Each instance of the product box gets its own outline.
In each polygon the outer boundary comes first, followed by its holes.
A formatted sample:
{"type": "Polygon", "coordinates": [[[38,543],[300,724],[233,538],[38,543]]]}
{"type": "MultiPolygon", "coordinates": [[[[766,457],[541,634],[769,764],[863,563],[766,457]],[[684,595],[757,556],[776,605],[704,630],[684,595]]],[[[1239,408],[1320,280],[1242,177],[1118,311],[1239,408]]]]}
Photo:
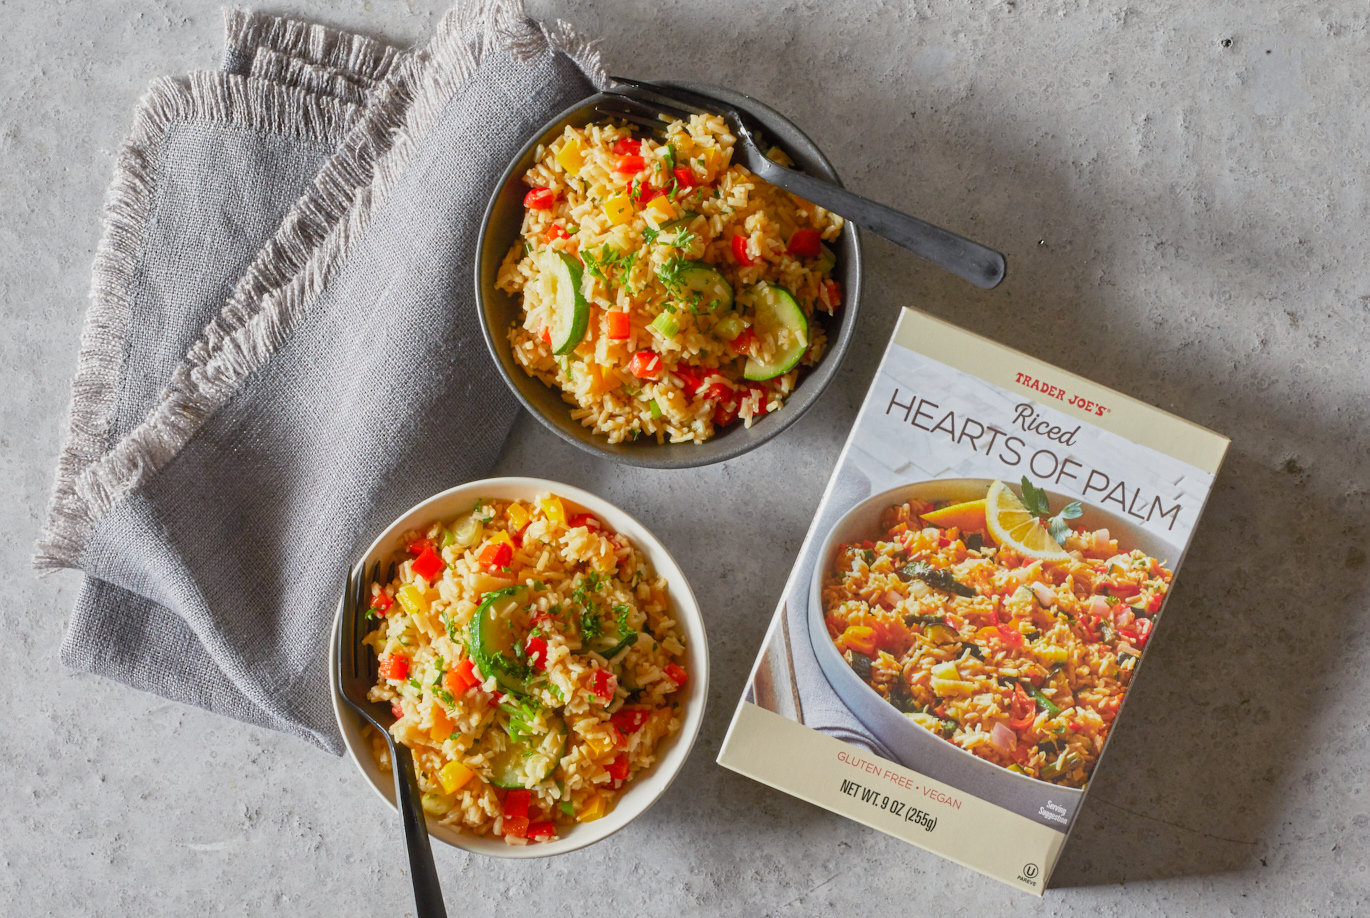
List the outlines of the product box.
{"type": "Polygon", "coordinates": [[[1047,883],[1156,627],[1166,616],[1165,601],[1228,445],[1226,438],[917,311],[904,311],[817,511],[718,759],[722,765],[1040,896],[1047,883]]]}

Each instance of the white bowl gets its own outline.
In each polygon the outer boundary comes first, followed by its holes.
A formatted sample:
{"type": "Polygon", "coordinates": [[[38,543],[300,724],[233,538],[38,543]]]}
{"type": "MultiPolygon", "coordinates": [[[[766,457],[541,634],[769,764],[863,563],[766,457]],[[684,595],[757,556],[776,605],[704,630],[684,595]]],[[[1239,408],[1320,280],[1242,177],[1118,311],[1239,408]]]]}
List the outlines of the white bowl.
{"type": "MultiPolygon", "coordinates": [[[[840,545],[873,537],[879,530],[880,516],[886,508],[912,499],[957,502],[984,498],[991,479],[946,479],[908,484],[874,495],[847,511],[836,523],[819,550],[811,580],[807,621],[812,644],[822,671],[841,702],[888,748],[900,764],[1043,824],[1061,829],[1070,824],[1085,791],[1015,773],[977,756],[916,725],[857,676],[840,654],[827,630],[822,605],[822,584],[840,545]]],[[[1072,525],[1089,529],[1108,528],[1122,550],[1140,548],[1153,557],[1174,562],[1178,549],[1123,517],[1085,503],[1082,515],[1072,525]]],[[[1073,498],[1048,490],[1053,508],[1063,506],[1073,498]]]]}
{"type": "MultiPolygon", "coordinates": [[[[615,530],[627,536],[667,582],[676,619],[686,638],[688,682],[681,731],[662,741],[654,767],[636,775],[624,789],[612,811],[598,820],[575,825],[553,842],[511,846],[499,839],[475,836],[429,821],[429,836],[453,846],[484,855],[511,858],[535,858],[569,852],[604,839],[626,825],[664,793],[685,762],[702,724],[708,681],[707,638],[697,602],[683,573],[663,545],[638,521],[607,501],[574,487],[540,478],[507,477],[470,482],[432,496],[404,513],[378,536],[359,560],[366,564],[386,559],[400,548],[400,535],[438,520],[449,519],[469,510],[478,498],[527,499],[551,492],[597,515],[615,530]]],[[[337,677],[337,633],[342,611],[341,597],[330,641],[330,686],[335,716],[350,757],[378,795],[394,810],[393,775],[377,766],[363,732],[363,720],[341,699],[337,677]]]]}

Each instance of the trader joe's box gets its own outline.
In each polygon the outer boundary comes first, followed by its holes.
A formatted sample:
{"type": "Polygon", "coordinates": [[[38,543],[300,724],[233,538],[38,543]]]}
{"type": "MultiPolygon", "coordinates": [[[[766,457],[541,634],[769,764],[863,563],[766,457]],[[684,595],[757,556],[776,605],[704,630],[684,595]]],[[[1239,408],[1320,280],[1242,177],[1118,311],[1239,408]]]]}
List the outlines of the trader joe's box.
{"type": "Polygon", "coordinates": [[[718,758],[722,765],[1016,886],[1041,895],[1121,713],[1126,694],[1163,618],[1168,594],[1227,447],[1224,437],[916,311],[904,311],[816,513],[718,758]]]}

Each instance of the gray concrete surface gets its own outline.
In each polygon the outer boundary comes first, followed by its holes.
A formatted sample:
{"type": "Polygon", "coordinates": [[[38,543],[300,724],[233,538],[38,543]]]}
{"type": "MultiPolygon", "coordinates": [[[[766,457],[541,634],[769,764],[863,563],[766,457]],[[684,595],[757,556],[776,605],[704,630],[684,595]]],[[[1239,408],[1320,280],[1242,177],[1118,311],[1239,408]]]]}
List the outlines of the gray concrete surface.
{"type": "MultiPolygon", "coordinates": [[[[1369,377],[1363,352],[1370,335],[1370,15],[1362,2],[892,2],[539,0],[530,7],[600,35],[612,70],[723,82],[774,104],[814,136],[852,187],[998,246],[1009,255],[1010,280],[996,292],[975,291],[872,238],[859,336],[834,387],[785,437],[724,466],[676,474],[630,471],[595,463],[522,419],[500,469],[559,478],[635,507],[677,553],[707,613],[714,666],[710,718],[684,776],[648,815],[608,842],[545,864],[496,863],[438,850],[452,915],[1138,914],[1209,915],[1370,914],[1370,667],[1369,377]],[[1229,434],[1234,444],[1123,725],[1044,903],[723,770],[712,762],[784,577],[900,305],[913,304],[1229,434]]],[[[8,750],[0,774],[0,911],[8,915],[403,915],[411,910],[396,826],[346,763],[276,736],[61,669],[57,651],[77,582],[69,573],[36,580],[26,565],[61,440],[103,190],[135,100],[154,76],[215,65],[221,26],[218,0],[0,2],[1,299],[7,333],[0,339],[0,468],[5,476],[1,676],[8,750]]],[[[290,1],[276,8],[414,42],[435,22],[443,0],[290,1]]]]}

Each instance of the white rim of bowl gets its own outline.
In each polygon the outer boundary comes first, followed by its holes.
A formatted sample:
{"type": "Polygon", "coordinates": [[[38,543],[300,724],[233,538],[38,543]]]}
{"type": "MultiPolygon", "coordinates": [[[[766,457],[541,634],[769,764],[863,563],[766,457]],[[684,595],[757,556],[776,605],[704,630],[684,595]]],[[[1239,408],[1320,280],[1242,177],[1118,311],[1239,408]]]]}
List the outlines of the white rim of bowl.
{"type": "MultiPolygon", "coordinates": [[[[613,811],[596,821],[578,824],[557,841],[514,846],[497,839],[470,835],[447,826],[428,824],[429,837],[469,852],[498,858],[529,859],[571,852],[608,838],[648,810],[668,789],[682,769],[698,737],[708,696],[708,658],[707,635],[699,606],[686,577],[666,546],[634,517],[603,498],[562,482],[526,477],[500,477],[474,481],[446,489],[409,508],[384,529],[357,559],[368,563],[386,541],[420,524],[448,515],[431,512],[433,505],[463,498],[525,499],[549,491],[580,505],[604,518],[615,530],[628,536],[645,553],[657,574],[667,578],[676,619],[687,631],[690,672],[690,691],[680,733],[664,740],[653,766],[625,787],[613,811]]],[[[367,765],[372,755],[362,739],[363,721],[341,698],[337,674],[337,636],[343,605],[341,595],[329,634],[329,686],[334,715],[349,758],[392,813],[396,813],[391,774],[367,765]]]]}

